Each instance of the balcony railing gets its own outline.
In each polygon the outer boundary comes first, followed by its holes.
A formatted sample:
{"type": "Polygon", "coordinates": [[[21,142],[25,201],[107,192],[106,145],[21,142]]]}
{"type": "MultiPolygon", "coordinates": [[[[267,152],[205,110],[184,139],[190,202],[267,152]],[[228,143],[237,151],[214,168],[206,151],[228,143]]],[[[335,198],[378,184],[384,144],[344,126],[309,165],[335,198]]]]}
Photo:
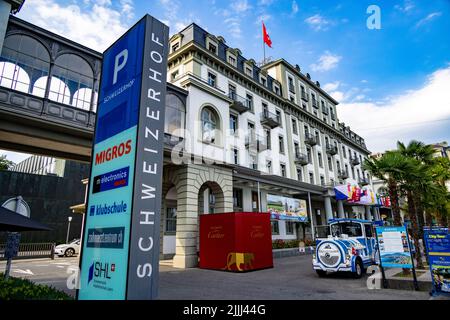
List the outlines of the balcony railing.
{"type": "Polygon", "coordinates": [[[236,111],[240,114],[251,110],[251,103],[252,102],[247,99],[236,94],[236,93],[232,91],[230,92],[229,93],[229,97],[232,101],[230,105],[230,108],[234,109],[236,111]]]}
{"type": "Polygon", "coordinates": [[[302,153],[298,152],[296,152],[294,161],[295,161],[296,164],[304,166],[311,162],[309,162],[307,154],[302,153]]]}
{"type": "Polygon", "coordinates": [[[266,110],[264,110],[261,114],[261,124],[266,125],[273,129],[273,128],[277,127],[281,125],[281,117],[278,115],[270,112],[266,110]]]}
{"type": "Polygon", "coordinates": [[[349,176],[348,172],[347,170],[339,169],[338,172],[338,178],[344,180],[348,178],[349,176]]]}
{"type": "Polygon", "coordinates": [[[317,138],[316,136],[309,133],[305,133],[305,143],[311,146],[313,146],[317,144],[318,143],[317,138]]]}
{"type": "Polygon", "coordinates": [[[359,177],[358,181],[361,186],[364,186],[369,184],[370,182],[368,178],[364,177],[359,177]]]}
{"type": "Polygon", "coordinates": [[[308,101],[308,97],[305,91],[302,91],[301,94],[301,98],[305,101],[307,102],[308,101]]]}
{"type": "Polygon", "coordinates": [[[250,134],[246,136],[245,141],[245,145],[247,149],[254,150],[261,152],[268,149],[267,143],[266,142],[264,138],[256,134],[250,134]]]}
{"type": "Polygon", "coordinates": [[[328,144],[326,146],[326,152],[331,155],[336,155],[338,153],[338,149],[337,146],[328,144]]]}
{"type": "Polygon", "coordinates": [[[356,157],[354,157],[350,159],[350,162],[352,166],[355,166],[360,164],[360,160],[356,157]]]}

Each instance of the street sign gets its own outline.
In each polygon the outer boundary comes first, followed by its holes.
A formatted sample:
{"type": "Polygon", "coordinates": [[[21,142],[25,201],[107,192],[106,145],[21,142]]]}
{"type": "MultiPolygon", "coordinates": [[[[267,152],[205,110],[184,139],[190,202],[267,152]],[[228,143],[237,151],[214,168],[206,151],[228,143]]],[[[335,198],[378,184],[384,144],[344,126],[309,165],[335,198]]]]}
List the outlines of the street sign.
{"type": "Polygon", "coordinates": [[[450,234],[448,228],[438,227],[429,228],[425,226],[424,231],[424,239],[425,241],[432,280],[433,287],[432,294],[437,295],[443,294],[450,295],[450,234]]]}
{"type": "Polygon", "coordinates": [[[86,300],[107,299],[119,300],[126,299],[136,299],[143,300],[156,298],[158,286],[159,239],[165,104],[168,43],[168,27],[147,14],[104,53],[99,98],[99,103],[92,156],[92,164],[86,213],[82,242],[80,288],[77,293],[78,299],[86,300]]]}
{"type": "Polygon", "coordinates": [[[17,256],[20,242],[21,235],[20,233],[12,232],[8,232],[7,237],[7,241],[5,250],[4,254],[4,258],[9,259],[11,259],[17,256]]]}

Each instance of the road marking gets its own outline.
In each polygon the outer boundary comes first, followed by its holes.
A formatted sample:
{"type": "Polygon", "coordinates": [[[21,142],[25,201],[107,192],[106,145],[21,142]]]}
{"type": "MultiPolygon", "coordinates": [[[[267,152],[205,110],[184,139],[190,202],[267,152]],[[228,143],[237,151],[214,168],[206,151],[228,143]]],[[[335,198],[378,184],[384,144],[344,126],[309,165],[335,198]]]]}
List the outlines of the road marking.
{"type": "Polygon", "coordinates": [[[34,275],[34,273],[29,269],[25,270],[19,269],[14,269],[11,271],[18,273],[30,275],[34,275]]]}
{"type": "Polygon", "coordinates": [[[39,265],[35,265],[35,267],[47,267],[51,265],[47,264],[41,265],[43,264],[39,265]]]}

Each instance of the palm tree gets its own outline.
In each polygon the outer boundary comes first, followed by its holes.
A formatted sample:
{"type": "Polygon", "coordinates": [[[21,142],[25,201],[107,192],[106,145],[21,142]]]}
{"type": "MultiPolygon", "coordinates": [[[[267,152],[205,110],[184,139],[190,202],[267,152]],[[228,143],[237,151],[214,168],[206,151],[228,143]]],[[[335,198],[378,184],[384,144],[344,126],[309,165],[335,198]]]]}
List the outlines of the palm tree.
{"type": "Polygon", "coordinates": [[[363,164],[363,169],[368,171],[372,175],[386,182],[391,203],[391,206],[394,218],[394,224],[398,226],[402,225],[399,205],[400,185],[403,181],[406,173],[413,170],[413,164],[405,157],[400,153],[396,151],[387,151],[381,158],[377,159],[370,158],[365,160],[363,164]]]}

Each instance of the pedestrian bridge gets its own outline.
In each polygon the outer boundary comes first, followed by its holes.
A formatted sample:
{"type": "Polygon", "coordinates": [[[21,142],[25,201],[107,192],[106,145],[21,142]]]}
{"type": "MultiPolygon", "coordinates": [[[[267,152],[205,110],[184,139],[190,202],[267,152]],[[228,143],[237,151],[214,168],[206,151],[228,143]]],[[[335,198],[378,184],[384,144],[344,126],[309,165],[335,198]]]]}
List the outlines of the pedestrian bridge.
{"type": "MultiPolygon", "coordinates": [[[[94,131],[102,58],[102,54],[10,15],[3,47],[0,56],[0,148],[9,150],[28,153],[48,155],[61,158],[90,162],[92,141],[94,131]]],[[[177,104],[176,108],[184,112],[187,92],[169,84],[167,92],[168,101],[177,104]]]]}

